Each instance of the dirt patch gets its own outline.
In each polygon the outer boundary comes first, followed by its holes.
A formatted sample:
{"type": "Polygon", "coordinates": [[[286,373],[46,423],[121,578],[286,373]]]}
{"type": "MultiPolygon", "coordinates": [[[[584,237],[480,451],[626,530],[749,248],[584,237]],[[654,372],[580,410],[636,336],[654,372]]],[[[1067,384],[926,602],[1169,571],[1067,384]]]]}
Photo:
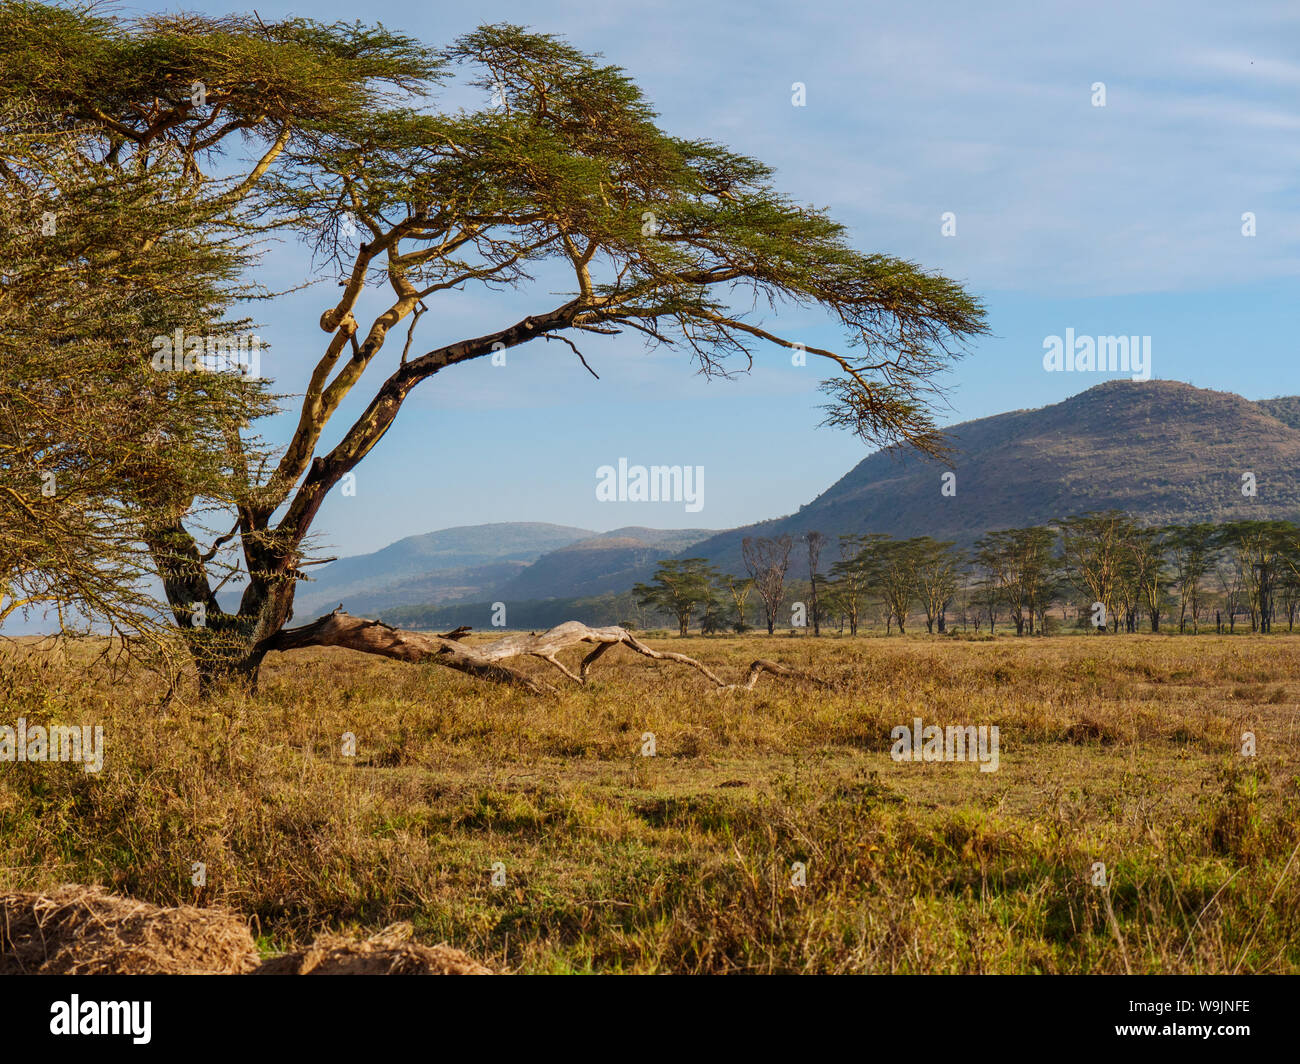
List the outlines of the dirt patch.
{"type": "Polygon", "coordinates": [[[106,893],[102,888],[67,885],[49,894],[15,892],[0,894],[0,974],[243,974],[253,971],[261,960],[245,921],[229,912],[192,907],[164,908],[106,893]]]}
{"type": "Polygon", "coordinates": [[[409,924],[396,924],[363,941],[329,933],[319,936],[306,950],[275,957],[263,963],[244,919],[227,911],[186,906],[165,908],[107,893],[103,888],[67,885],[49,894],[12,892],[0,894],[0,974],[494,974],[462,951],[442,945],[430,947],[409,940],[413,930],[409,924]]]}
{"type": "Polygon", "coordinates": [[[443,945],[431,947],[409,941],[412,930],[410,924],[396,924],[363,941],[332,935],[321,935],[307,950],[283,955],[267,961],[253,974],[342,975],[489,975],[494,973],[459,950],[443,945]]]}

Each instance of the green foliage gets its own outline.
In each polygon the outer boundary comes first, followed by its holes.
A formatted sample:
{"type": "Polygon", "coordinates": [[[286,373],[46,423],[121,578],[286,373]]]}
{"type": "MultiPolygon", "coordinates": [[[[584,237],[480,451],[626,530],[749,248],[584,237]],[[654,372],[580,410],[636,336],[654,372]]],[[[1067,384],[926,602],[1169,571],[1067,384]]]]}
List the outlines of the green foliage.
{"type": "MultiPolygon", "coordinates": [[[[178,623],[198,601],[208,605],[210,633],[189,637],[204,677],[222,671],[211,633],[227,641],[232,673],[252,675],[290,616],[311,527],[326,494],[382,440],[412,388],[450,366],[539,338],[561,339],[576,351],[571,334],[637,331],[651,344],[674,344],[691,353],[704,373],[727,375],[736,355],[748,366],[758,351],[795,345],[737,309],[751,302],[819,308],[842,329],[842,351],[807,348],[836,374],[828,418],[875,443],[904,443],[930,453],[941,446],[928,405],[939,375],[985,327],[982,305],[954,282],[891,256],[856,251],[826,211],[793,202],[775,189],[769,167],[709,141],[673,137],[626,73],[553,37],[510,25],[484,26],[436,50],[383,27],[240,15],[104,15],[93,4],[68,8],[8,0],[0,27],[0,103],[22,100],[78,130],[69,170],[96,169],[119,195],[140,175],[178,167],[180,199],[194,212],[193,231],[243,250],[260,235],[286,229],[313,240],[342,287],[318,321],[327,338],[303,392],[297,430],[277,462],[267,462],[237,424],[212,451],[232,472],[214,498],[235,528],[215,545],[241,548],[246,586],[236,613],[220,609],[207,563],[219,555],[199,547],[192,524],[205,497],[163,477],[148,480],[176,509],[145,536],[178,623]],[[536,310],[518,323],[408,356],[429,301],[472,287],[525,286],[543,262],[571,270],[574,288],[557,301],[540,285],[536,310]],[[355,422],[317,454],[329,423],[403,322],[406,346],[355,422]],[[483,108],[453,112],[429,107],[430,90],[459,75],[491,97],[483,108]],[[355,318],[367,287],[388,291],[388,302],[367,325],[355,318]],[[245,161],[234,145],[251,145],[253,160],[245,161]]],[[[141,238],[119,248],[124,261],[154,254],[163,230],[142,225],[141,238]]],[[[125,470],[121,495],[138,495],[147,471],[125,470]]]]}
{"type": "Polygon", "coordinates": [[[237,279],[249,256],[246,247],[225,237],[188,198],[188,184],[178,167],[162,164],[144,171],[83,164],[83,135],[39,101],[4,95],[0,103],[0,523],[0,620],[17,609],[55,609],[68,628],[90,617],[127,631],[151,631],[161,618],[141,585],[152,567],[141,544],[152,528],[173,522],[184,512],[233,505],[245,487],[245,463],[259,454],[256,437],[247,436],[241,455],[229,440],[271,409],[274,401],[261,382],[233,372],[158,372],[153,365],[157,336],[171,342],[176,332],[226,345],[248,338],[249,322],[232,316],[237,300],[258,294],[237,279]]]}
{"type": "Polygon", "coordinates": [[[721,630],[722,622],[714,581],[719,577],[705,559],[690,558],[681,560],[671,559],[659,563],[650,584],[638,583],[633,590],[639,604],[655,608],[676,618],[681,636],[686,636],[693,615],[702,610],[710,622],[713,631],[721,630]]]}

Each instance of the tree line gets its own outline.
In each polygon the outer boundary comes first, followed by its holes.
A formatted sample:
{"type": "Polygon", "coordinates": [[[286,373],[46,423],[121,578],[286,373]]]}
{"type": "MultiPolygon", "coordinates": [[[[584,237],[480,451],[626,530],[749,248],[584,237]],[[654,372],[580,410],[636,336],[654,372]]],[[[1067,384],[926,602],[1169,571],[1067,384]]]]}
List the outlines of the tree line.
{"type": "Polygon", "coordinates": [[[1076,515],[1047,524],[988,532],[967,551],[928,536],[899,539],[881,533],[837,536],[837,557],[825,564],[830,537],[814,530],[800,536],[746,537],[741,544],[745,576],[723,573],[703,558],[671,559],[659,564],[650,582],[635,585],[637,602],[675,620],[682,636],[696,623],[703,632],[746,631],[761,623],[770,635],[779,627],[805,627],[818,636],[825,625],[856,636],[860,626],[877,621],[902,633],[920,616],[928,632],[946,633],[953,624],[995,633],[1000,625],[1029,636],[1069,624],[1111,633],[1166,630],[1234,632],[1248,621],[1251,632],[1271,632],[1280,616],[1291,632],[1300,606],[1300,526],[1288,521],[1269,520],[1148,526],[1126,512],[1111,510],[1076,515]],[[792,581],[789,570],[797,549],[806,561],[808,580],[792,581]]]}

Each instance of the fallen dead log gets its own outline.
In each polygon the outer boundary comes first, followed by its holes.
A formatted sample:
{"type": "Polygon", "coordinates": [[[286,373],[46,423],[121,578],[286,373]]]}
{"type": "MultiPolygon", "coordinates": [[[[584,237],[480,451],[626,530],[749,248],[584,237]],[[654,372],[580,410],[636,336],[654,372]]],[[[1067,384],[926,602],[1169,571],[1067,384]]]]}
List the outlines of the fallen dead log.
{"type": "Polygon", "coordinates": [[[502,663],[530,656],[545,661],[578,685],[585,685],[592,665],[613,647],[622,646],[652,660],[667,661],[688,666],[706,677],[717,690],[752,690],[762,673],[802,680],[825,688],[830,686],[824,679],[765,658],[750,663],[744,681],[728,683],[702,662],[682,653],[654,650],[620,626],[591,627],[572,620],[540,634],[511,634],[486,644],[474,646],[461,642],[471,629],[465,626],[439,636],[395,628],[380,621],[354,617],[338,609],[306,625],[280,631],[266,649],[284,651],[312,646],[337,646],[414,663],[425,662],[446,666],[484,680],[515,686],[536,694],[553,693],[553,689],[502,663]],[[559,659],[559,652],[582,645],[592,648],[582,660],[576,673],[559,659]]]}

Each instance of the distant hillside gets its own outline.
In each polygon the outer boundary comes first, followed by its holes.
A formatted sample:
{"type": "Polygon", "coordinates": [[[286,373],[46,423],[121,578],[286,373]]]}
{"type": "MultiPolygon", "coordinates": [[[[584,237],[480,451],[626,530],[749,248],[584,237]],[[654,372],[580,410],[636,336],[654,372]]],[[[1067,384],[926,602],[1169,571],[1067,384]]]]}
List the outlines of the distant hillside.
{"type": "Polygon", "coordinates": [[[510,580],[527,567],[525,562],[509,561],[482,566],[435,570],[396,579],[373,589],[362,585],[348,588],[335,595],[318,591],[307,598],[300,593],[295,605],[295,614],[300,619],[310,618],[341,604],[350,612],[362,616],[375,616],[381,611],[395,606],[470,601],[494,596],[494,589],[510,580]]]}
{"type": "MultiPolygon", "coordinates": [[[[585,597],[548,598],[543,600],[507,600],[505,619],[507,627],[513,630],[543,630],[568,620],[578,620],[594,627],[631,622],[637,624],[646,611],[637,608],[629,592],[585,597]]],[[[487,634],[492,634],[493,607],[491,601],[440,605],[398,606],[378,614],[379,619],[394,626],[418,630],[448,631],[464,625],[487,634]]]]}
{"type": "Polygon", "coordinates": [[[496,598],[507,601],[594,596],[624,590],[649,577],[658,562],[681,552],[689,552],[694,544],[713,536],[712,530],[659,530],[631,527],[616,530],[563,547],[546,555],[497,588],[496,598]]]}
{"type": "Polygon", "coordinates": [[[340,604],[357,615],[373,616],[398,607],[597,596],[626,589],[649,576],[657,562],[716,534],[711,529],[663,530],[631,526],[601,534],[570,527],[540,524],[517,523],[459,527],[404,539],[372,554],[345,558],[319,570],[316,579],[299,591],[294,612],[299,619],[317,615],[340,604]]]}
{"type": "MultiPolygon", "coordinates": [[[[690,549],[730,572],[744,572],[740,546],[743,536],[799,535],[815,528],[831,536],[852,532],[881,532],[901,537],[928,535],[968,545],[986,531],[1034,524],[1093,509],[1123,508],[1152,523],[1261,518],[1300,519],[1300,398],[1251,402],[1236,394],[1199,389],[1178,381],[1109,381],[1052,406],[1007,413],[954,426],[948,431],[956,453],[949,465],[890,450],[871,455],[794,515],[723,533],[690,549]],[[1257,497],[1243,498],[1241,476],[1247,471],[1256,475],[1257,497]],[[956,472],[956,496],[941,495],[942,473],[956,472]]],[[[791,572],[806,571],[801,560],[791,572]]]]}
{"type": "Polygon", "coordinates": [[[1271,416],[1293,428],[1300,430],[1300,396],[1290,396],[1257,401],[1255,404],[1271,416]]]}
{"type": "Polygon", "coordinates": [[[543,523],[498,523],[473,526],[460,526],[403,539],[370,554],[344,558],[312,572],[312,580],[296,593],[295,614],[301,618],[343,604],[352,612],[365,615],[398,603],[439,601],[476,596],[511,578],[526,565],[554,549],[596,535],[590,530],[543,523]]]}
{"type": "MultiPolygon", "coordinates": [[[[544,529],[563,540],[521,562],[522,549],[481,569],[434,569],[427,560],[442,554],[403,546],[458,534],[463,540],[454,556],[461,559],[479,540],[475,527],[406,540],[374,555],[337,563],[326,574],[351,561],[367,572],[383,571],[382,581],[352,588],[358,613],[424,618],[431,625],[471,623],[480,628],[493,600],[526,607],[510,626],[556,623],[564,609],[580,609],[588,623],[607,623],[628,606],[616,596],[649,577],[658,562],[667,557],[703,556],[728,573],[744,573],[740,544],[744,536],[801,535],[815,528],[831,538],[823,553],[823,571],[838,557],[838,534],[880,532],[902,537],[929,535],[969,546],[986,531],[1041,523],[1090,510],[1122,508],[1151,523],[1263,518],[1300,519],[1300,397],[1257,401],[1170,381],[1110,381],[1048,407],[1006,413],[953,426],[948,431],[954,453],[949,465],[895,450],[873,453],[795,514],[724,532],[622,528],[601,535],[543,525],[478,526],[482,529],[544,529]],[[1258,493],[1252,499],[1241,495],[1242,473],[1254,473],[1258,493]],[[941,494],[944,472],[956,473],[956,496],[941,494]],[[398,574],[387,553],[393,551],[407,570],[398,574]]],[[[806,577],[806,556],[801,544],[792,553],[791,579],[806,577]]],[[[327,609],[338,603],[337,595],[316,598],[327,609]]]]}

